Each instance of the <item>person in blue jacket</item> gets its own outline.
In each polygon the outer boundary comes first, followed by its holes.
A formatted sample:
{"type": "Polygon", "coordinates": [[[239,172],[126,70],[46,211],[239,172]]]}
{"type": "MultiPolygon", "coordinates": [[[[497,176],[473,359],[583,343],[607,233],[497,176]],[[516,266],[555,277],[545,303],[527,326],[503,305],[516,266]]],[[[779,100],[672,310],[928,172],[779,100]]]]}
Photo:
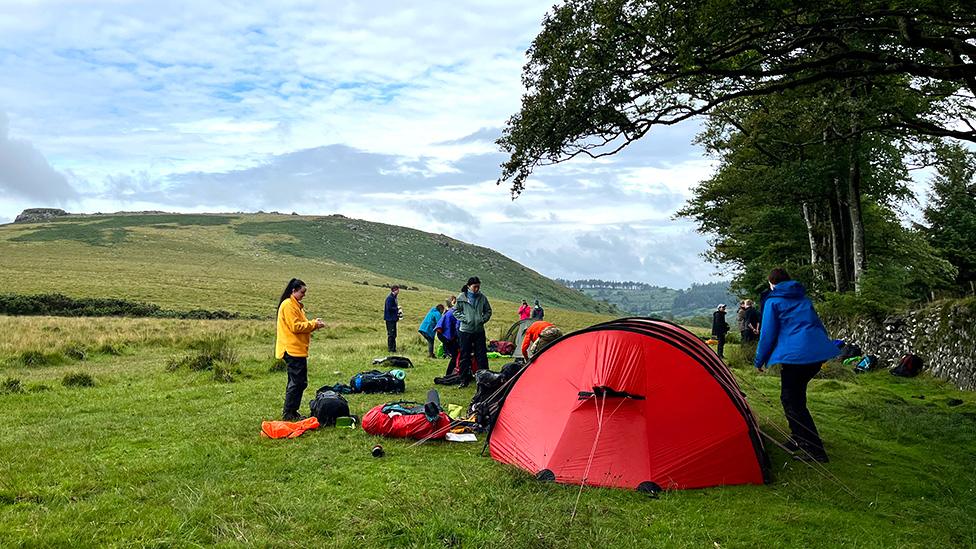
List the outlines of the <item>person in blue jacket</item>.
{"type": "Polygon", "coordinates": [[[809,381],[819,372],[824,362],[839,355],[838,349],[828,336],[827,332],[800,283],[793,281],[783,268],[772,269],[768,279],[771,291],[765,301],[759,341],[753,365],[762,373],[769,365],[781,364],[781,401],[792,434],[786,445],[797,459],[827,462],[828,458],[818,431],[806,404],[806,392],[809,381]]]}
{"type": "Polygon", "coordinates": [[[386,324],[388,339],[388,350],[391,354],[396,352],[397,324],[400,318],[400,312],[397,298],[399,290],[399,285],[392,285],[390,294],[386,298],[384,309],[384,320],[386,324]]]}
{"type": "Polygon", "coordinates": [[[441,317],[444,310],[444,305],[438,303],[426,314],[418,329],[421,336],[427,341],[428,347],[428,358],[436,358],[434,353],[435,328],[441,317]]]}
{"type": "Polygon", "coordinates": [[[436,337],[440,340],[444,347],[445,353],[449,359],[446,371],[445,376],[451,376],[457,366],[459,355],[459,349],[460,345],[458,340],[459,322],[454,316],[455,308],[452,306],[447,309],[435,328],[436,337]]]}

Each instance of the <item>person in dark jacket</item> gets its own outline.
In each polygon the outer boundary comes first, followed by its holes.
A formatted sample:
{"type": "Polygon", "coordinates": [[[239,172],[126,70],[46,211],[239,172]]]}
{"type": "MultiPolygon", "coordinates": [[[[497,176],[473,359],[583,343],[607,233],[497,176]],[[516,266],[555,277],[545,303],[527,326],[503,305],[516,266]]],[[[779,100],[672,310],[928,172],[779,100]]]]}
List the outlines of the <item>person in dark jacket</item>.
{"type": "MultiPolygon", "coordinates": [[[[459,323],[454,314],[455,308],[452,306],[445,311],[435,327],[436,336],[441,342],[444,348],[445,353],[449,359],[445,376],[450,376],[454,371],[458,363],[459,353],[459,346],[458,333],[459,323]]],[[[453,302],[449,300],[444,304],[449,304],[453,302]]]]}
{"type": "Polygon", "coordinates": [[[743,343],[747,343],[754,342],[758,340],[760,321],[760,316],[754,305],[754,302],[750,299],[746,299],[743,305],[743,317],[741,331],[740,335],[743,343]]]}
{"type": "Polygon", "coordinates": [[[531,318],[537,320],[544,320],[544,309],[540,304],[538,300],[535,300],[533,308],[531,314],[531,318]]]}
{"type": "Polygon", "coordinates": [[[754,363],[761,373],[770,365],[781,364],[781,402],[792,434],[786,445],[797,459],[827,462],[828,457],[818,431],[806,404],[806,392],[809,381],[820,371],[823,362],[839,355],[839,350],[829,337],[825,328],[801,284],[792,280],[785,270],[777,268],[772,271],[768,278],[771,291],[765,301],[759,342],[754,363]]]}
{"type": "Polygon", "coordinates": [[[472,353],[476,364],[476,369],[488,369],[486,336],[484,326],[490,319],[492,315],[492,309],[487,297],[480,290],[481,283],[478,277],[470,277],[458,296],[454,315],[460,323],[459,328],[460,356],[458,364],[461,381],[459,387],[466,387],[473,378],[472,363],[472,353]]]}
{"type": "Polygon", "coordinates": [[[712,323],[712,334],[718,341],[718,343],[716,351],[719,357],[724,359],[724,348],[726,340],[726,336],[730,328],[726,320],[726,304],[719,304],[716,310],[713,314],[712,323]]]}
{"type": "Polygon", "coordinates": [[[384,320],[386,324],[388,340],[388,350],[391,354],[396,352],[397,324],[400,318],[400,311],[398,303],[398,298],[399,286],[393,285],[390,293],[386,298],[384,310],[384,320]]]}

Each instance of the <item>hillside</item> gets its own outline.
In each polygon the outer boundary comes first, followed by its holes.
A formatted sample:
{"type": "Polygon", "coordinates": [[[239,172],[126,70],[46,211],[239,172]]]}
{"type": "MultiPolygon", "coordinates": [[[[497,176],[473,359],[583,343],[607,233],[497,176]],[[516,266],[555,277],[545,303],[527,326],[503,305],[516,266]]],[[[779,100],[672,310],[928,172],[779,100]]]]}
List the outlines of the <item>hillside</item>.
{"type": "Polygon", "coordinates": [[[579,291],[596,300],[614,305],[622,312],[635,315],[683,319],[706,315],[715,309],[717,303],[726,303],[733,311],[739,299],[729,291],[729,283],[724,281],[704,284],[694,284],[687,289],[679,290],[636,282],[621,282],[592,279],[572,281],[557,279],[563,285],[579,291]]]}
{"type": "Polygon", "coordinates": [[[407,315],[422,314],[432,304],[457,291],[466,278],[475,273],[482,278],[486,293],[500,303],[536,298],[553,307],[582,311],[608,310],[606,306],[561,285],[496,252],[443,236],[400,227],[351,219],[340,216],[306,217],[265,214],[178,214],[146,213],[62,217],[40,223],[0,225],[0,284],[7,293],[57,292],[80,297],[121,297],[146,301],[168,308],[214,308],[249,314],[269,314],[281,286],[294,275],[310,283],[312,304],[320,291],[325,309],[363,313],[379,309],[388,283],[403,283],[411,288],[400,295],[407,315]]]}

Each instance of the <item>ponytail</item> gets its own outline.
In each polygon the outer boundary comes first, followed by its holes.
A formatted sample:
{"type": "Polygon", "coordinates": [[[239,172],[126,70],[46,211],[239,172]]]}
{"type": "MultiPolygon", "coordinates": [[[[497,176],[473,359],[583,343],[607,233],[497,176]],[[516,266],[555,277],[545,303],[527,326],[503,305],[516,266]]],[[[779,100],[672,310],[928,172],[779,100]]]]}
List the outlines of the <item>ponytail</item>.
{"type": "Polygon", "coordinates": [[[283,291],[279,300],[278,306],[280,307],[281,303],[290,298],[293,292],[307,285],[301,280],[296,278],[292,278],[288,283],[283,291]]]}

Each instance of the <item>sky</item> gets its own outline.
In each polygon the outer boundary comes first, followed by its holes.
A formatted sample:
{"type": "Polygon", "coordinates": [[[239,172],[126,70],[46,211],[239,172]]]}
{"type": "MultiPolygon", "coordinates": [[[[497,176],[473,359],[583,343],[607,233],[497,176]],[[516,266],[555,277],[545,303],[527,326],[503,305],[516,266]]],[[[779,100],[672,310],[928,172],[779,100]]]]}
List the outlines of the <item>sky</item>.
{"type": "Polygon", "coordinates": [[[504,157],[493,142],[520,104],[525,53],[551,3],[514,1],[436,2],[171,2],[3,0],[0,10],[0,223],[10,222],[25,207],[58,207],[81,213],[147,210],[190,212],[275,211],[313,215],[337,214],[428,230],[492,248],[550,277],[635,280],[678,288],[728,277],[700,257],[708,244],[689,221],[672,219],[696,183],[709,176],[715,165],[692,141],[699,128],[695,122],[658,130],[618,155],[598,160],[579,160],[538,170],[514,202],[507,187],[495,185],[504,157]]]}

